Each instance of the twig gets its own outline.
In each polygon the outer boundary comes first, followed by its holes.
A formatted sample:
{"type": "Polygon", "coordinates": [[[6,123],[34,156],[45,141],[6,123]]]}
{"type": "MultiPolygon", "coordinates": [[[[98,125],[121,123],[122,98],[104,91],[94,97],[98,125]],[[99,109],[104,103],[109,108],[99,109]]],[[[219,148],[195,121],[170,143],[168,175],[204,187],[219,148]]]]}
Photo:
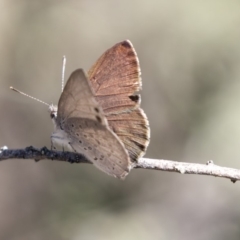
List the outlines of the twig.
{"type": "Polygon", "coordinates": [[[0,161],[10,159],[33,159],[37,162],[41,160],[46,160],[46,159],[50,160],[65,161],[71,163],[92,163],[86,159],[84,155],[71,152],[63,151],[57,151],[49,150],[48,148],[44,147],[40,149],[30,146],[31,147],[27,147],[24,149],[6,149],[6,147],[1,148],[0,153],[0,161]]]}
{"type": "MultiPolygon", "coordinates": [[[[240,179],[240,170],[218,166],[213,163],[213,161],[209,161],[205,164],[190,163],[173,161],[167,160],[161,160],[155,159],[141,158],[132,168],[139,168],[157,170],[173,172],[177,172],[183,174],[196,174],[213,176],[218,177],[226,178],[230,179],[234,183],[240,179]]],[[[35,159],[35,161],[45,160],[46,159],[51,160],[64,161],[72,163],[92,163],[86,159],[84,155],[71,152],[54,151],[50,150],[45,147],[38,149],[31,146],[24,149],[10,149],[2,148],[0,151],[0,161],[10,159],[35,159]]]]}
{"type": "Polygon", "coordinates": [[[214,164],[213,161],[209,161],[205,164],[192,163],[180,162],[168,160],[164,160],[142,158],[138,160],[138,165],[137,163],[136,168],[154,169],[157,170],[173,172],[177,172],[183,174],[195,174],[212,176],[226,178],[230,179],[233,183],[240,180],[240,170],[231,168],[223,167],[214,164]]]}

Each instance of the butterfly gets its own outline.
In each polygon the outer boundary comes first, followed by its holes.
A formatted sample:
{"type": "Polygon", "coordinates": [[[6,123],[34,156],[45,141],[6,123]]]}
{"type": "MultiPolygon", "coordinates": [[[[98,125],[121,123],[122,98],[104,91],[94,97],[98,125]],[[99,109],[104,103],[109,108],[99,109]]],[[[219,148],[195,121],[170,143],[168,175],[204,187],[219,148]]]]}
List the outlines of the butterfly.
{"type": "Polygon", "coordinates": [[[149,143],[150,135],[150,130],[148,120],[144,112],[140,107],[140,95],[136,94],[142,87],[140,67],[137,55],[130,41],[126,40],[115,45],[104,53],[91,68],[86,76],[82,69],[78,69],[72,73],[67,82],[62,93],[58,104],[58,108],[52,106],[50,110],[54,125],[54,131],[51,138],[54,143],[66,146],[76,152],[84,154],[95,166],[104,172],[115,177],[123,179],[129,173],[132,163],[136,162],[139,157],[143,156],[149,143]]]}
{"type": "Polygon", "coordinates": [[[75,70],[70,76],[59,99],[58,106],[53,106],[19,91],[11,87],[11,89],[45,104],[49,106],[50,115],[53,121],[54,126],[54,130],[51,136],[52,146],[59,145],[67,148],[68,150],[83,154],[98,168],[104,172],[110,175],[121,179],[125,178],[138,159],[143,156],[149,143],[150,133],[149,122],[144,112],[140,107],[141,98],[137,92],[141,90],[142,85],[140,68],[138,58],[133,46],[129,40],[126,40],[116,44],[102,55],[91,68],[86,75],[82,69],[75,70]]]}

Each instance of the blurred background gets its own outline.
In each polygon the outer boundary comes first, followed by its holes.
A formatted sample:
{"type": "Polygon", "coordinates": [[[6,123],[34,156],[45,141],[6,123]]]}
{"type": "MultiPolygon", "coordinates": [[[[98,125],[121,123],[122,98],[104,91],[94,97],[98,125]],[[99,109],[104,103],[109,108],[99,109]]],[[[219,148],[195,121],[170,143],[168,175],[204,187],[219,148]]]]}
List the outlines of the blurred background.
{"type": "MultiPolygon", "coordinates": [[[[147,1],[127,0],[118,1],[60,0],[0,0],[0,85],[0,146],[6,145],[10,148],[21,148],[32,145],[36,147],[50,146],[50,136],[53,129],[52,123],[46,106],[19,95],[9,90],[11,85],[49,103],[57,104],[61,91],[61,64],[63,55],[67,55],[66,79],[73,70],[81,67],[87,71],[104,51],[124,39],[131,40],[139,56],[143,79],[142,106],[149,119],[151,128],[151,140],[146,157],[151,158],[190,162],[205,163],[209,160],[213,160],[215,164],[240,169],[240,1],[215,0],[203,1],[151,0],[147,1]]],[[[240,240],[240,194],[239,183],[234,184],[225,179],[203,176],[187,175],[149,170],[133,170],[124,182],[110,177],[90,165],[45,161],[36,163],[32,160],[8,160],[0,163],[0,240],[36,240],[49,239],[53,240],[106,239],[170,239],[219,240],[223,239],[240,240]]]]}

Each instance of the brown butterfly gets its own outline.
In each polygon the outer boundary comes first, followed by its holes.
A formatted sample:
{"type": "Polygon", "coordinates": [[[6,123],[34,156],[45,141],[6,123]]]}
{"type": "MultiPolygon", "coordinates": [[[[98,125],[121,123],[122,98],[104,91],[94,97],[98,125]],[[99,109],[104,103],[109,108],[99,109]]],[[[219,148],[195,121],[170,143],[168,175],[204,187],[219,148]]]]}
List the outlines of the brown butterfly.
{"type": "Polygon", "coordinates": [[[130,41],[126,40],[117,44],[105,52],[88,72],[88,80],[81,68],[75,71],[71,75],[63,91],[58,104],[58,109],[54,108],[50,109],[55,129],[51,137],[53,143],[57,143],[68,147],[76,152],[83,153],[97,167],[108,174],[123,179],[127,175],[133,164],[140,157],[144,154],[149,143],[150,131],[147,118],[140,106],[140,95],[134,94],[141,89],[142,81],[141,83],[139,62],[135,51],[130,41]]]}
{"type": "Polygon", "coordinates": [[[131,169],[132,165],[144,154],[149,143],[150,131],[147,118],[140,106],[140,95],[134,94],[141,89],[141,82],[139,62],[135,51],[130,41],[126,40],[115,45],[104,53],[90,70],[87,78],[82,69],[78,69],[71,74],[64,88],[58,103],[58,107],[45,103],[40,100],[23,93],[16,89],[12,89],[22,94],[30,97],[49,106],[50,113],[54,126],[54,131],[51,136],[52,146],[56,144],[66,147],[71,150],[83,154],[98,168],[108,174],[119,178],[124,179],[131,169]]]}

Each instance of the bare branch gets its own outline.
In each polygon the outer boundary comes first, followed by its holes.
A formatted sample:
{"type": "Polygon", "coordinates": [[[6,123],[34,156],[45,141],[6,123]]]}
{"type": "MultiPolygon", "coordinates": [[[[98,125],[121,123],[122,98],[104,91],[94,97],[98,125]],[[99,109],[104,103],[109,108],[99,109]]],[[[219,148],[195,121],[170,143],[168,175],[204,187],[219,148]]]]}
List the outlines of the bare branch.
{"type": "MultiPolygon", "coordinates": [[[[173,161],[167,160],[150,159],[146,158],[142,158],[137,161],[139,162],[132,167],[137,168],[157,170],[173,172],[177,172],[183,174],[193,174],[206,175],[218,177],[227,178],[234,182],[240,180],[240,170],[218,166],[213,163],[213,161],[209,161],[205,164],[190,163],[173,161]]],[[[45,147],[38,149],[31,146],[24,149],[7,149],[3,148],[0,151],[0,161],[10,159],[35,159],[35,161],[46,160],[46,159],[50,160],[65,161],[71,163],[91,163],[84,155],[71,152],[54,151],[50,150],[45,147]]]]}
{"type": "Polygon", "coordinates": [[[49,148],[44,147],[40,149],[30,146],[31,147],[27,147],[24,149],[10,149],[2,148],[0,151],[0,161],[10,159],[33,159],[37,162],[41,160],[51,160],[64,161],[72,163],[92,163],[86,159],[84,155],[71,152],[59,151],[54,151],[47,149],[49,148]]]}
{"type": "Polygon", "coordinates": [[[157,170],[173,172],[177,172],[183,174],[195,174],[212,176],[226,178],[230,179],[233,183],[234,183],[239,180],[240,180],[240,170],[231,168],[223,167],[214,164],[213,161],[209,161],[205,164],[192,163],[180,162],[168,160],[164,160],[142,158],[138,160],[138,165],[137,163],[136,168],[154,169],[157,170]]]}

